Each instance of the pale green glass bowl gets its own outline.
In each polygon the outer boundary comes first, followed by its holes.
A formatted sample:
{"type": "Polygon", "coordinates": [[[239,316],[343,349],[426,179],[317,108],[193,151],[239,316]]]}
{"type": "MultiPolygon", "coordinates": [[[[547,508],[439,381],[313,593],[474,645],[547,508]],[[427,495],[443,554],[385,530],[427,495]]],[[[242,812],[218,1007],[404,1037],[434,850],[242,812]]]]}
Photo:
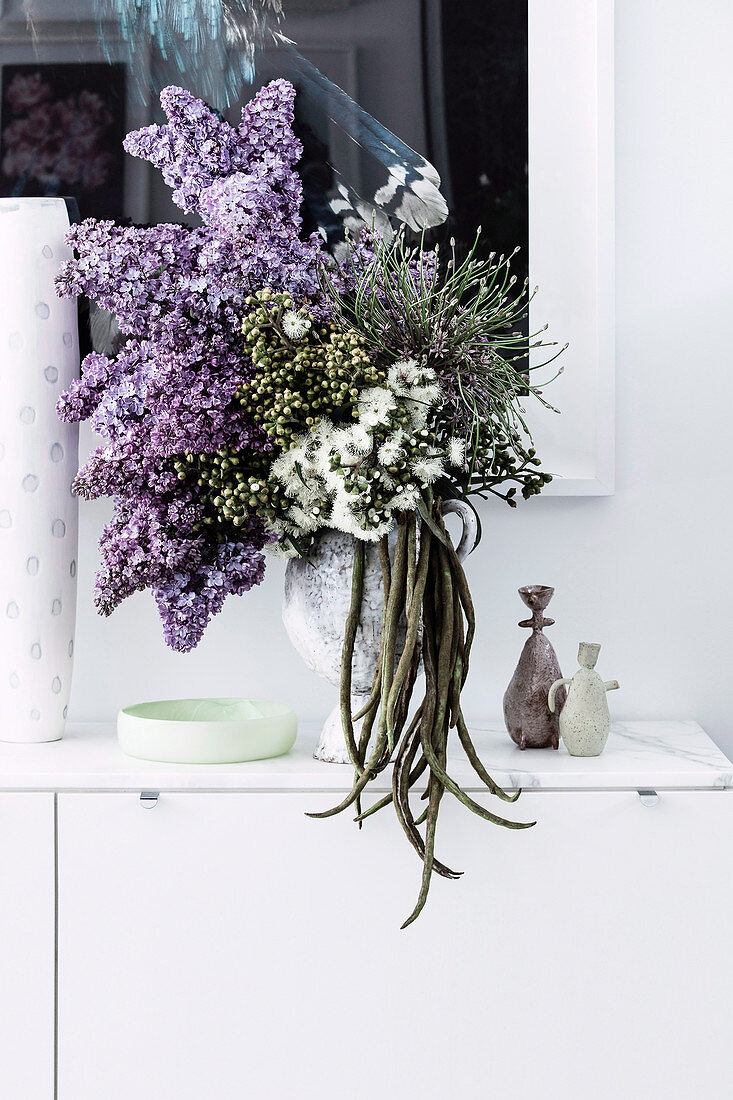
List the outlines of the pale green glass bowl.
{"type": "Polygon", "coordinates": [[[141,703],[125,708],[119,712],[117,724],[118,740],[123,752],[134,757],[158,762],[207,764],[242,762],[275,757],[289,752],[296,740],[297,722],[295,711],[288,705],[267,700],[225,699],[172,700],[141,703]]]}

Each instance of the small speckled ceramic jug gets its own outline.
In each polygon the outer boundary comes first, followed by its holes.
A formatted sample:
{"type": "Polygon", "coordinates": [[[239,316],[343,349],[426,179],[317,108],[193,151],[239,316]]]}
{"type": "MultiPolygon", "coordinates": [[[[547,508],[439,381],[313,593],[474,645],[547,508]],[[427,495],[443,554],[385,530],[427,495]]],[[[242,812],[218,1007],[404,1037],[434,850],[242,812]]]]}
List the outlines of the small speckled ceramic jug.
{"type": "Polygon", "coordinates": [[[578,661],[581,666],[572,679],[563,678],[555,681],[551,686],[548,697],[549,710],[554,713],[557,691],[569,684],[566,701],[559,716],[559,732],[570,755],[581,757],[593,757],[601,754],[606,745],[610,729],[610,715],[606,695],[608,691],[620,688],[616,680],[604,682],[595,670],[595,666],[601,646],[597,644],[579,643],[578,661]]]}

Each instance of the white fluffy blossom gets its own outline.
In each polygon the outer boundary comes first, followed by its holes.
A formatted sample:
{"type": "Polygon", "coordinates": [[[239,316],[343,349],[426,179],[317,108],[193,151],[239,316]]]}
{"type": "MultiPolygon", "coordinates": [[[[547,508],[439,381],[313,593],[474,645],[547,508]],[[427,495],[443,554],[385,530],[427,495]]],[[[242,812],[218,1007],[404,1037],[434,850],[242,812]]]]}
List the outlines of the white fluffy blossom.
{"type": "Polygon", "coordinates": [[[313,532],[320,526],[320,522],[318,515],[314,515],[312,509],[308,511],[296,504],[291,507],[289,519],[305,534],[313,532]]]}
{"type": "Polygon", "coordinates": [[[392,466],[404,456],[404,450],[402,444],[404,440],[404,434],[401,429],[389,436],[379,449],[378,454],[379,463],[386,467],[392,466]]]}
{"type": "Polygon", "coordinates": [[[441,396],[441,390],[437,383],[426,383],[426,384],[414,387],[409,395],[412,401],[420,403],[428,407],[437,403],[441,396]]]}
{"type": "Polygon", "coordinates": [[[458,437],[454,437],[449,440],[448,447],[448,461],[452,466],[460,468],[465,468],[466,464],[466,448],[465,441],[458,437]]]}
{"type": "Polygon", "coordinates": [[[425,427],[428,418],[429,410],[429,406],[421,401],[415,401],[411,399],[404,399],[402,404],[409,414],[411,426],[413,431],[418,431],[425,427]]]}
{"type": "Polygon", "coordinates": [[[373,445],[373,438],[372,434],[365,426],[358,422],[343,430],[345,443],[344,448],[347,453],[354,453],[361,456],[369,452],[373,445]]]}
{"type": "Polygon", "coordinates": [[[411,511],[416,508],[420,495],[417,488],[413,486],[409,486],[394,495],[390,502],[390,511],[411,511]]]}
{"type": "Polygon", "coordinates": [[[371,387],[362,391],[358,403],[359,421],[365,428],[372,428],[388,422],[389,414],[396,406],[395,396],[390,390],[383,387],[371,387]]]}
{"type": "Polygon", "coordinates": [[[388,384],[395,394],[402,395],[409,395],[410,389],[420,381],[424,369],[413,359],[396,361],[388,370],[388,384]]]}
{"type": "Polygon", "coordinates": [[[339,491],[334,498],[331,514],[331,526],[338,530],[348,533],[354,533],[357,528],[357,519],[350,502],[348,494],[339,491]]]}
{"type": "Polygon", "coordinates": [[[301,484],[301,479],[297,469],[304,458],[299,446],[283,453],[276,459],[271,468],[271,473],[282,483],[287,493],[293,495],[297,492],[301,484]]]}
{"type": "Polygon", "coordinates": [[[283,331],[288,339],[295,342],[299,341],[304,337],[311,327],[311,321],[300,314],[292,310],[288,310],[283,314],[281,322],[283,331]]]}
{"type": "Polygon", "coordinates": [[[430,485],[445,473],[443,462],[439,457],[427,457],[419,459],[412,463],[411,468],[415,477],[425,486],[430,485]]]}
{"type": "MultiPolygon", "coordinates": [[[[287,502],[283,517],[272,525],[280,535],[308,535],[328,526],[372,543],[392,529],[396,512],[416,510],[423,489],[445,475],[446,461],[456,466],[465,463],[465,452],[461,439],[450,439],[445,454],[429,444],[433,437],[429,425],[432,410],[442,397],[435,372],[413,360],[403,360],[389,367],[387,385],[366,387],[359,395],[356,421],[336,426],[327,417],[297,437],[289,449],[273,463],[272,473],[284,490],[287,502]]],[[[287,324],[301,320],[294,313],[287,324]]]]}

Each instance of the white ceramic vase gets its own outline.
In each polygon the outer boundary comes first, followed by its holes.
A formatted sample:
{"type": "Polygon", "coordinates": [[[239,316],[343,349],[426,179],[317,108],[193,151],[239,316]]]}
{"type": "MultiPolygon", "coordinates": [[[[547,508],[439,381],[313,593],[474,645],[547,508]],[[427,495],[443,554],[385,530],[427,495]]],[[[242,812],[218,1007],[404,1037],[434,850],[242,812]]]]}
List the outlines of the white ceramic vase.
{"type": "Polygon", "coordinates": [[[59,395],[79,372],[79,345],[76,301],[58,299],[53,282],[61,262],[72,254],[63,239],[70,223],[64,199],[4,198],[0,200],[0,492],[0,740],[29,743],[56,740],[62,737],[71,687],[76,604],[78,509],[71,487],[78,465],[78,427],[59,422],[55,408],[59,395]]]}
{"type": "MultiPolygon", "coordinates": [[[[324,530],[317,538],[307,560],[300,557],[291,559],[286,568],[283,607],[283,620],[291,641],[309,668],[337,688],[340,683],[342,650],[345,626],[350,607],[353,552],[353,538],[335,530],[324,530]]],[[[380,650],[383,607],[382,577],[377,544],[366,543],[364,572],[364,593],[352,664],[352,714],[356,714],[368,699],[380,650]]],[[[314,757],[328,763],[350,763],[342,726],[340,708],[338,704],[325,721],[314,757]]],[[[443,513],[456,512],[462,521],[463,531],[457,549],[458,559],[463,560],[474,548],[478,535],[476,518],[472,510],[460,501],[448,501],[443,503],[443,513]]],[[[397,656],[401,654],[404,641],[404,626],[397,639],[397,656]]],[[[358,733],[361,724],[357,722],[354,729],[358,733]]]]}

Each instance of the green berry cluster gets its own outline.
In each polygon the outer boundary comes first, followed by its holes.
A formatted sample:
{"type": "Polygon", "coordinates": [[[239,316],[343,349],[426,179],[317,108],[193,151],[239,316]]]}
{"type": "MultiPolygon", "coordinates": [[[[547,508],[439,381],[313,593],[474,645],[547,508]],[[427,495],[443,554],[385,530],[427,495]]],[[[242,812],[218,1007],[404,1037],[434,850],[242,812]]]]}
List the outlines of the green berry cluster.
{"type": "Polygon", "coordinates": [[[489,492],[504,499],[511,507],[516,507],[517,491],[526,500],[540,493],[544,487],[552,481],[552,475],[537,469],[541,464],[534,447],[528,445],[525,438],[518,432],[507,433],[497,430],[496,425],[484,423],[479,427],[477,436],[469,444],[467,451],[471,472],[464,487],[466,491],[482,495],[489,492]],[[499,489],[509,483],[510,488],[499,489]],[[472,448],[474,457],[471,462],[472,448]]]}
{"type": "Polygon", "coordinates": [[[230,524],[237,528],[244,524],[248,514],[256,513],[265,516],[274,516],[279,508],[284,506],[280,486],[272,483],[268,473],[272,460],[272,454],[256,452],[237,452],[228,448],[223,448],[214,454],[187,454],[177,457],[174,466],[179,479],[192,481],[197,486],[200,498],[208,507],[203,523],[209,526],[213,524],[230,524]]]}
{"type": "Polygon", "coordinates": [[[364,386],[377,385],[385,378],[365,350],[365,339],[354,332],[331,324],[317,325],[304,308],[295,312],[291,296],[265,289],[246,299],[245,304],[250,310],[243,322],[242,334],[258,373],[236,392],[239,404],[284,451],[293,445],[295,438],[326,415],[340,421],[356,418],[359,393],[364,386]]]}
{"type": "Polygon", "coordinates": [[[179,479],[193,482],[207,507],[204,523],[242,526],[250,513],[276,520],[290,504],[280,484],[268,474],[275,455],[294,446],[296,438],[327,416],[338,422],[350,422],[358,416],[357,403],[361,388],[381,383],[386,377],[364,350],[364,338],[332,324],[317,325],[306,309],[295,309],[291,295],[264,289],[244,300],[248,312],[242,324],[243,339],[257,372],[237,390],[234,400],[256,422],[261,425],[274,444],[274,453],[238,452],[226,447],[215,454],[179,455],[173,466],[179,479]]]}

